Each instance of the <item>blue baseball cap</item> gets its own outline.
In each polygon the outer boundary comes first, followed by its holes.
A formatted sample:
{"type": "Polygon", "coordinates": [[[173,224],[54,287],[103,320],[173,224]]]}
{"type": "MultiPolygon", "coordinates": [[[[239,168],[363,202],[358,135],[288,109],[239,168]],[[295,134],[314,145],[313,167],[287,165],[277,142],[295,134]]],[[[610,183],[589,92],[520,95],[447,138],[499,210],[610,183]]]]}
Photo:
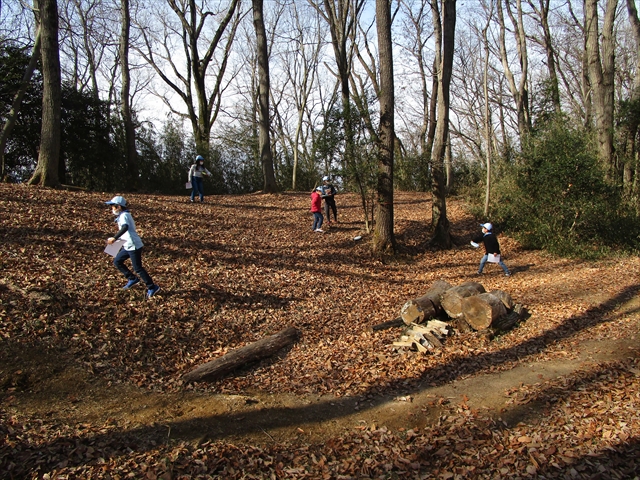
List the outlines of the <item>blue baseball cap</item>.
{"type": "Polygon", "coordinates": [[[109,201],[105,202],[105,204],[110,205],[118,205],[122,207],[126,207],[127,206],[127,202],[125,198],[121,196],[115,196],[109,201]]]}

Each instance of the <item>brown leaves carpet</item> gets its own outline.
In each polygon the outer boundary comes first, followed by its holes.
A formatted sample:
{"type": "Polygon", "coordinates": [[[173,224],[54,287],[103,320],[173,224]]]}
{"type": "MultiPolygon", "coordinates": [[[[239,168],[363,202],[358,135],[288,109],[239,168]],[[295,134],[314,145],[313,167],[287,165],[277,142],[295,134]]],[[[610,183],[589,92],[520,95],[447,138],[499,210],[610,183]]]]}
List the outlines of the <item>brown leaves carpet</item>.
{"type": "Polygon", "coordinates": [[[466,245],[479,228],[460,200],[449,200],[448,213],[457,247],[445,252],[429,248],[430,196],[398,192],[394,209],[399,254],[394,259],[371,256],[357,196],[337,195],[339,223],[328,227],[326,234],[312,233],[308,193],[207,197],[205,204],[188,204],[186,197],[134,194],[126,195],[145,246],[144,265],[163,290],[147,302],[142,284],[123,292],[124,280],[103,251],[106,238],[116,232],[112,217],[104,203],[112,194],[58,191],[0,184],[0,398],[0,478],[163,478],[279,479],[434,478],[637,478],[640,473],[640,397],[639,322],[640,258],[614,257],[596,263],[554,258],[537,251],[526,251],[506,235],[499,236],[506,262],[515,275],[507,279],[491,264],[482,278],[474,277],[481,254],[466,245]],[[427,355],[391,347],[401,331],[396,328],[372,332],[370,326],[395,318],[405,300],[418,297],[438,278],[456,284],[475,279],[489,289],[503,289],[532,314],[513,330],[492,340],[473,332],[450,337],[443,349],[427,355]],[[214,382],[185,385],[180,377],[196,366],[289,326],[302,330],[300,341],[280,354],[214,382]],[[559,368],[553,376],[542,369],[559,368]]]}

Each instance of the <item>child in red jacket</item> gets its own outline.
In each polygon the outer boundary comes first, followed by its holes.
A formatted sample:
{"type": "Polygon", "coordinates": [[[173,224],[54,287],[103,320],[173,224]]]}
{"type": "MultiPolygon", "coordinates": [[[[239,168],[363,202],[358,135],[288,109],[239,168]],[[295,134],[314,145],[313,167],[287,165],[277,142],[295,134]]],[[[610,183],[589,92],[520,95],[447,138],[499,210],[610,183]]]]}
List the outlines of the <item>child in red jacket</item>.
{"type": "Polygon", "coordinates": [[[323,222],[323,218],[321,206],[322,202],[321,192],[321,188],[320,187],[314,188],[311,194],[311,211],[314,217],[312,229],[314,232],[323,233],[325,232],[321,228],[323,222]]]}

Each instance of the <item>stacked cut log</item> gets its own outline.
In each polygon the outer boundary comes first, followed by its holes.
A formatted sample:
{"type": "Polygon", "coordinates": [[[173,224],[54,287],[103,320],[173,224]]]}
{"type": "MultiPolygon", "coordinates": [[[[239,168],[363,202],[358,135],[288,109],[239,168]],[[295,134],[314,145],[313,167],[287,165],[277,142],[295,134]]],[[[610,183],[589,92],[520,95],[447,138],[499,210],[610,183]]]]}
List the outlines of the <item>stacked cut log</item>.
{"type": "Polygon", "coordinates": [[[410,325],[414,323],[418,324],[422,322],[426,319],[433,318],[439,315],[442,311],[441,298],[443,293],[452,288],[450,284],[441,280],[437,280],[427,291],[424,295],[414,300],[410,300],[405,303],[401,309],[401,318],[406,325],[410,325]]]}
{"type": "Polygon", "coordinates": [[[453,287],[445,281],[437,280],[424,295],[416,299],[407,301],[401,308],[400,318],[393,321],[395,326],[400,324],[400,319],[408,326],[394,346],[401,347],[413,347],[422,352],[426,352],[442,346],[443,340],[455,330],[465,333],[475,331],[493,332],[510,330],[524,315],[523,305],[514,303],[510,295],[502,290],[486,291],[482,284],[475,282],[466,282],[458,286],[453,287]],[[444,318],[445,313],[447,322],[433,319],[437,317],[444,318]]]}

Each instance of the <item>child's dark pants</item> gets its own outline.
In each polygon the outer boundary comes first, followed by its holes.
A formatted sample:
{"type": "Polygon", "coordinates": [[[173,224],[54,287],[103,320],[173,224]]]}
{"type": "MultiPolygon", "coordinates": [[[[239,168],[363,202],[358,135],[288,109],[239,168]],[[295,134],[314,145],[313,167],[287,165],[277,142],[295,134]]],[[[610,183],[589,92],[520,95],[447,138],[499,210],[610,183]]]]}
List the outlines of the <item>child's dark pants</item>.
{"type": "Polygon", "coordinates": [[[134,250],[126,250],[123,248],[116,256],[113,262],[117,269],[129,280],[135,279],[136,277],[128,268],[124,263],[129,257],[131,260],[132,266],[135,272],[145,283],[148,289],[152,288],[155,285],[153,281],[142,265],[142,248],[134,250]]]}

